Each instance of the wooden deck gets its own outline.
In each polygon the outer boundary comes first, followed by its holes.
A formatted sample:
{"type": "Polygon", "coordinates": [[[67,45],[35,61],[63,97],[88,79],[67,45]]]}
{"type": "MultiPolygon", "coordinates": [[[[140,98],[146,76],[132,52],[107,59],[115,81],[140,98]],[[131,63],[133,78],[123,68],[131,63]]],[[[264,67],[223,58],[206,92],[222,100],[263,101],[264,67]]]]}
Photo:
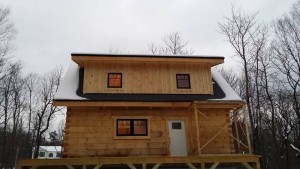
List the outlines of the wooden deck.
{"type": "Polygon", "coordinates": [[[163,165],[176,165],[180,164],[186,166],[186,168],[197,169],[195,168],[206,169],[204,168],[214,169],[222,165],[230,165],[234,164],[243,166],[247,169],[260,169],[259,157],[258,155],[244,154],[204,154],[206,155],[183,157],[167,157],[162,156],[158,157],[97,157],[75,158],[48,159],[29,159],[19,160],[17,168],[22,169],[53,168],[62,168],[73,169],[77,168],[86,169],[90,168],[94,169],[98,169],[102,167],[107,168],[108,166],[119,165],[126,166],[127,168],[134,169],[140,168],[145,169],[149,168],[157,169],[163,165]]]}

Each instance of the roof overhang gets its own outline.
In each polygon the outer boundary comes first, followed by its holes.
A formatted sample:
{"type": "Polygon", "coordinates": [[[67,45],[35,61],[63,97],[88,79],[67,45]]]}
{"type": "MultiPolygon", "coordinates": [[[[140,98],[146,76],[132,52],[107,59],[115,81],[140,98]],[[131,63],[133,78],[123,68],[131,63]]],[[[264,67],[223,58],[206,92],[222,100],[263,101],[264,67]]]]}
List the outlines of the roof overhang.
{"type": "Polygon", "coordinates": [[[208,101],[194,101],[193,103],[197,105],[197,108],[201,109],[212,108],[221,108],[234,109],[238,109],[242,108],[245,104],[245,102],[241,100],[242,101],[232,101],[234,100],[230,101],[228,100],[226,101],[210,100],[208,101]]]}
{"type": "Polygon", "coordinates": [[[161,63],[165,62],[166,63],[200,63],[209,64],[210,66],[214,66],[219,64],[224,63],[224,57],[222,56],[208,56],[186,55],[148,55],[126,54],[88,54],[76,53],[72,53],[71,56],[72,56],[72,60],[77,63],[80,67],[85,67],[83,66],[87,63],[106,62],[136,62],[134,63],[143,62],[151,63],[152,62],[157,63],[161,62],[161,63]]]}
{"type": "Polygon", "coordinates": [[[72,106],[77,107],[75,106],[84,107],[115,107],[113,108],[122,107],[164,107],[183,108],[187,108],[192,103],[190,102],[136,102],[116,101],[92,101],[86,100],[82,101],[62,100],[54,100],[54,105],[57,106],[72,106]]]}
{"type": "Polygon", "coordinates": [[[197,104],[197,108],[204,109],[208,108],[225,109],[237,109],[241,108],[246,104],[242,101],[205,101],[183,102],[135,102],[117,101],[111,102],[113,101],[91,101],[87,100],[83,101],[61,100],[54,100],[54,105],[57,106],[78,107],[108,107],[119,108],[126,107],[124,108],[133,107],[140,108],[147,107],[156,108],[154,107],[161,108],[190,108],[193,104],[197,104]]]}

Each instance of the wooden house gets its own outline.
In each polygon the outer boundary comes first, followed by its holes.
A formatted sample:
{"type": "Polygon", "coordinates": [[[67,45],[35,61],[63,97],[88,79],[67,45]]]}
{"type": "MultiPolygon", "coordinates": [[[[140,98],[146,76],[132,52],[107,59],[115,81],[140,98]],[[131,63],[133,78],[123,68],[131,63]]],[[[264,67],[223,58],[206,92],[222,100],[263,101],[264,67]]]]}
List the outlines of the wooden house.
{"type": "MultiPolygon", "coordinates": [[[[55,106],[67,106],[66,124],[64,142],[63,157],[70,159],[83,158],[94,159],[95,168],[105,164],[125,163],[131,168],[135,168],[134,164],[141,164],[145,169],[147,163],[155,164],[153,168],[158,167],[162,163],[185,163],[191,168],[195,167],[194,163],[199,163],[204,168],[206,162],[213,169],[221,163],[241,163],[247,168],[253,168],[249,164],[253,163],[255,167],[259,168],[258,156],[252,155],[248,133],[246,142],[240,140],[239,135],[232,133],[232,125],[243,111],[244,103],[217,71],[213,70],[212,67],[224,63],[224,56],[205,56],[153,55],[111,54],[96,54],[72,53],[72,62],[59,88],[54,100],[55,106]],[[238,148],[247,147],[247,154],[240,154],[238,148]]],[[[247,126],[243,127],[247,133],[247,126]]],[[[243,113],[241,117],[246,117],[243,113]]]]}

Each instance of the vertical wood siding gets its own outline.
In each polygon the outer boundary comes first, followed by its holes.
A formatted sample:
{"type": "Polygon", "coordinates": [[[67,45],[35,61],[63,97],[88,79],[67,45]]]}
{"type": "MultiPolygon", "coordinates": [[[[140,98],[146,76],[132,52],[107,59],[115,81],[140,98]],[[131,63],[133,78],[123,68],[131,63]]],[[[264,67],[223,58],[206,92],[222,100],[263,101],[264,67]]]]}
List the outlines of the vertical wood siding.
{"type": "Polygon", "coordinates": [[[200,64],[196,64],[188,63],[190,64],[158,63],[128,63],[110,62],[105,63],[88,63],[85,67],[84,78],[84,82],[83,93],[132,93],[175,94],[213,94],[212,82],[210,69],[210,65],[200,64]],[[107,88],[107,79],[108,73],[122,73],[122,88],[107,88]],[[176,82],[176,74],[190,74],[191,89],[177,89],[176,82]]]}

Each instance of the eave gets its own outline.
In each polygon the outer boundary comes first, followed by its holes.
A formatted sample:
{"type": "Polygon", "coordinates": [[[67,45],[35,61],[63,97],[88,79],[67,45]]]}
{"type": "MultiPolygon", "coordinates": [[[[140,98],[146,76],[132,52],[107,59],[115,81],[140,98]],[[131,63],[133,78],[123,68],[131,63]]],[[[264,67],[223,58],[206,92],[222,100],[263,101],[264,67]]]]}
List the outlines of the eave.
{"type": "Polygon", "coordinates": [[[188,63],[209,64],[210,66],[214,66],[219,64],[224,63],[224,57],[220,56],[196,56],[191,55],[187,56],[169,55],[134,55],[106,54],[81,54],[73,53],[75,54],[71,54],[72,58],[73,61],[77,63],[80,67],[84,67],[84,65],[88,63],[105,62],[131,62],[140,63],[144,62],[151,63],[151,62],[156,63],[188,63]]]}
{"type": "Polygon", "coordinates": [[[82,101],[62,100],[54,100],[54,105],[57,106],[68,106],[93,107],[137,107],[165,107],[182,108],[186,108],[190,106],[191,102],[136,102],[116,101],[113,102],[109,101],[92,101],[86,100],[82,101]]]}
{"type": "Polygon", "coordinates": [[[183,102],[145,102],[113,101],[94,101],[84,100],[80,101],[74,100],[54,100],[54,105],[57,106],[65,106],[70,107],[68,106],[81,107],[107,107],[120,108],[124,107],[126,108],[130,107],[145,108],[176,108],[190,108],[193,104],[197,105],[198,108],[203,109],[208,109],[206,108],[213,109],[217,108],[228,109],[238,109],[242,107],[245,103],[242,101],[205,101],[183,102]]]}

